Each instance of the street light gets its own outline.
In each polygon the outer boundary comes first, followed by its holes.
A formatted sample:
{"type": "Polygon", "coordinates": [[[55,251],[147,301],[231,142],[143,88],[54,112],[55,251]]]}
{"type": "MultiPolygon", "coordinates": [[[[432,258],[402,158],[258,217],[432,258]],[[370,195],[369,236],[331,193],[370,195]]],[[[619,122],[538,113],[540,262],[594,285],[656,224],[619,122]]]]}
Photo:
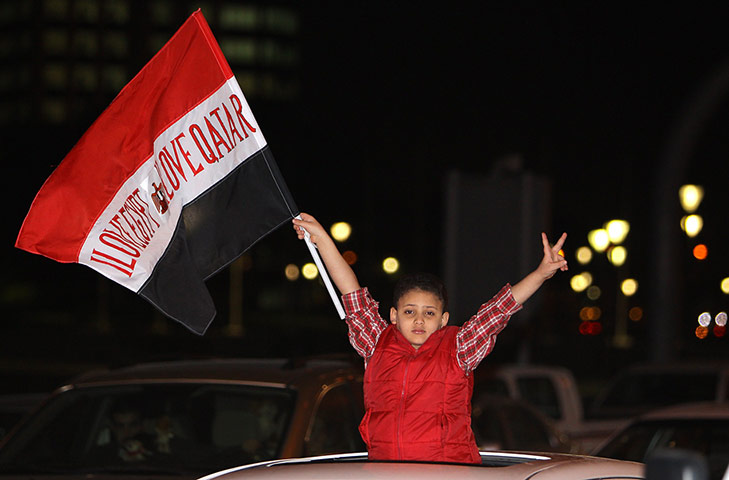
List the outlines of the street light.
{"type": "Polygon", "coordinates": [[[625,239],[630,230],[630,226],[628,222],[624,220],[616,219],[610,221],[606,223],[605,228],[607,232],[609,240],[612,244],[617,245],[621,244],[625,239]]]}
{"type": "Polygon", "coordinates": [[[588,241],[594,250],[599,253],[603,252],[609,247],[610,241],[608,233],[604,228],[592,230],[588,234],[588,241]]]}
{"type": "Polygon", "coordinates": [[[696,211],[703,198],[704,192],[703,187],[696,185],[688,184],[680,187],[679,192],[679,197],[681,205],[685,212],[692,213],[696,211]]]}

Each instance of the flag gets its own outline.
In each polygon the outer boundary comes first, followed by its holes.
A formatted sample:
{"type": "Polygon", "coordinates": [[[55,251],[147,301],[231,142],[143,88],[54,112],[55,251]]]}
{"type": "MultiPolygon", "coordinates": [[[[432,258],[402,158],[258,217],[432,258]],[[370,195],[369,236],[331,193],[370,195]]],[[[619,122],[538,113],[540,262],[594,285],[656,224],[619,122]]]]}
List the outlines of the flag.
{"type": "Polygon", "coordinates": [[[215,316],[215,308],[204,281],[229,264],[259,240],[299,213],[262,133],[237,82],[201,11],[196,11],[140,72],[128,83],[61,162],[37,193],[18,235],[15,247],[62,262],[83,264],[144,297],[166,315],[202,336],[215,316]]]}

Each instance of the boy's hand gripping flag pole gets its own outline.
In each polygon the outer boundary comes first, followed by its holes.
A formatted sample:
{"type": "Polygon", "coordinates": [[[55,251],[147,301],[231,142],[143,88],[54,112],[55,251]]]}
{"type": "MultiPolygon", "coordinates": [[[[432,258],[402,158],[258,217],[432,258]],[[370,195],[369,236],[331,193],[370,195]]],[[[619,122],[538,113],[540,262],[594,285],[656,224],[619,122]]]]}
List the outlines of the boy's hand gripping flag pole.
{"type": "MultiPolygon", "coordinates": [[[[309,232],[304,229],[304,240],[311,254],[323,280],[340,317],[340,319],[344,319],[346,316],[343,308],[329,277],[326,269],[317,250],[317,248],[311,241],[309,232]]],[[[295,217],[300,220],[303,218],[299,215],[295,217]]]]}

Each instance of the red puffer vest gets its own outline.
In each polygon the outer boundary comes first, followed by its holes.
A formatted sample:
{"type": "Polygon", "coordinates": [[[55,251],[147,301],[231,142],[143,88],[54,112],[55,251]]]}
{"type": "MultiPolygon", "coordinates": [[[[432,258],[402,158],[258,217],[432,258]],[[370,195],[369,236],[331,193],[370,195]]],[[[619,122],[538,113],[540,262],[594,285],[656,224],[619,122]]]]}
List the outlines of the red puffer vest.
{"type": "Polygon", "coordinates": [[[383,460],[411,460],[480,463],[480,457],[471,427],[471,399],[473,387],[473,376],[465,373],[456,360],[456,335],[459,327],[448,326],[434,332],[418,350],[414,349],[394,325],[390,325],[381,335],[373,355],[368,362],[364,379],[364,397],[366,412],[360,426],[360,432],[368,448],[369,458],[383,460]]]}

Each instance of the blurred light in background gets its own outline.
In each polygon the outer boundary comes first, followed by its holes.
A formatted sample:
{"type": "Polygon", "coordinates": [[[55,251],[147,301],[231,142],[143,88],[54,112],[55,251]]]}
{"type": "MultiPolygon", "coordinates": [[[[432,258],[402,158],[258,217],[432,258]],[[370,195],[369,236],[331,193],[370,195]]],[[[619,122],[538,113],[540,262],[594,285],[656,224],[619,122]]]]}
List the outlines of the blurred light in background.
{"type": "Polygon", "coordinates": [[[304,277],[309,280],[312,280],[316,278],[318,274],[318,269],[314,263],[307,263],[301,267],[301,272],[304,277]]]}
{"type": "Polygon", "coordinates": [[[578,293],[583,291],[591,285],[592,281],[592,275],[588,272],[584,272],[573,276],[570,281],[570,285],[573,290],[578,293]]]}
{"type": "Polygon", "coordinates": [[[638,287],[638,283],[635,279],[629,278],[622,282],[620,287],[622,292],[625,296],[629,297],[633,295],[637,292],[638,287]]]}
{"type": "Polygon", "coordinates": [[[727,278],[722,279],[721,284],[721,289],[723,293],[728,294],[729,294],[729,277],[725,277],[727,278]]]}
{"type": "Polygon", "coordinates": [[[607,233],[609,241],[615,245],[621,244],[625,239],[630,230],[630,226],[628,222],[624,220],[617,219],[609,221],[605,226],[605,229],[607,233]]]}
{"type": "Polygon", "coordinates": [[[642,320],[643,316],[643,309],[640,307],[635,306],[637,307],[633,307],[629,310],[628,315],[630,319],[631,320],[635,322],[642,320]]]}
{"type": "Polygon", "coordinates": [[[586,335],[593,336],[600,334],[602,331],[602,326],[600,322],[592,321],[582,321],[579,326],[579,331],[582,335],[586,335]]]}
{"type": "Polygon", "coordinates": [[[695,330],[695,336],[700,339],[704,339],[708,336],[708,332],[709,332],[708,328],[703,326],[698,326],[695,330]]]}
{"type": "Polygon", "coordinates": [[[622,266],[625,262],[627,258],[627,250],[619,245],[611,247],[608,251],[608,259],[613,265],[617,267],[622,266]]]}
{"type": "Polygon", "coordinates": [[[586,294],[589,299],[594,301],[600,298],[601,294],[602,293],[600,288],[596,285],[592,285],[587,288],[587,290],[586,294]]]}
{"type": "Polygon", "coordinates": [[[712,329],[713,333],[717,338],[721,338],[725,335],[726,331],[726,327],[717,325],[712,329]]]}
{"type": "Polygon", "coordinates": [[[597,252],[604,252],[608,247],[610,242],[609,238],[608,233],[605,229],[597,229],[589,232],[588,235],[588,241],[593,249],[597,252]]]}
{"type": "Polygon", "coordinates": [[[712,318],[710,313],[708,312],[704,312],[699,315],[698,320],[699,325],[704,327],[708,327],[710,325],[712,318]]]}
{"type": "Polygon", "coordinates": [[[580,319],[584,321],[593,321],[598,320],[601,316],[602,312],[600,308],[595,306],[589,306],[587,307],[583,307],[580,311],[580,319]]]}
{"type": "Polygon", "coordinates": [[[343,242],[347,240],[350,236],[352,231],[349,223],[345,222],[337,222],[332,225],[330,229],[330,233],[335,240],[339,242],[343,242]]]}
{"type": "Polygon", "coordinates": [[[342,256],[346,262],[350,265],[354,265],[357,261],[358,257],[356,253],[350,250],[349,250],[342,253],[342,256]]]}
{"type": "Polygon", "coordinates": [[[293,264],[290,264],[285,267],[285,273],[284,271],[286,278],[290,281],[294,281],[298,279],[300,275],[300,272],[299,267],[293,264]]]}
{"type": "Polygon", "coordinates": [[[715,318],[715,322],[718,326],[722,326],[722,327],[726,326],[727,322],[727,313],[723,311],[717,314],[715,318]]]}
{"type": "Polygon", "coordinates": [[[684,216],[681,220],[680,225],[682,229],[686,234],[688,236],[692,238],[698,235],[701,231],[703,227],[703,219],[700,215],[692,214],[693,215],[684,216]]]}
{"type": "Polygon", "coordinates": [[[685,212],[692,213],[698,208],[703,198],[704,192],[702,186],[687,184],[679,188],[679,198],[681,205],[685,212]]]}
{"type": "Polygon", "coordinates": [[[382,267],[384,271],[388,274],[392,274],[396,273],[399,269],[399,262],[396,258],[392,257],[387,257],[389,258],[384,259],[382,263],[382,267]]]}
{"type": "Polygon", "coordinates": [[[592,259],[592,252],[589,247],[585,246],[577,248],[576,255],[577,262],[583,265],[588,264],[592,259]]]}
{"type": "Polygon", "coordinates": [[[696,259],[700,260],[704,260],[707,258],[708,254],[708,248],[703,244],[697,244],[693,249],[693,255],[696,259]]]}

